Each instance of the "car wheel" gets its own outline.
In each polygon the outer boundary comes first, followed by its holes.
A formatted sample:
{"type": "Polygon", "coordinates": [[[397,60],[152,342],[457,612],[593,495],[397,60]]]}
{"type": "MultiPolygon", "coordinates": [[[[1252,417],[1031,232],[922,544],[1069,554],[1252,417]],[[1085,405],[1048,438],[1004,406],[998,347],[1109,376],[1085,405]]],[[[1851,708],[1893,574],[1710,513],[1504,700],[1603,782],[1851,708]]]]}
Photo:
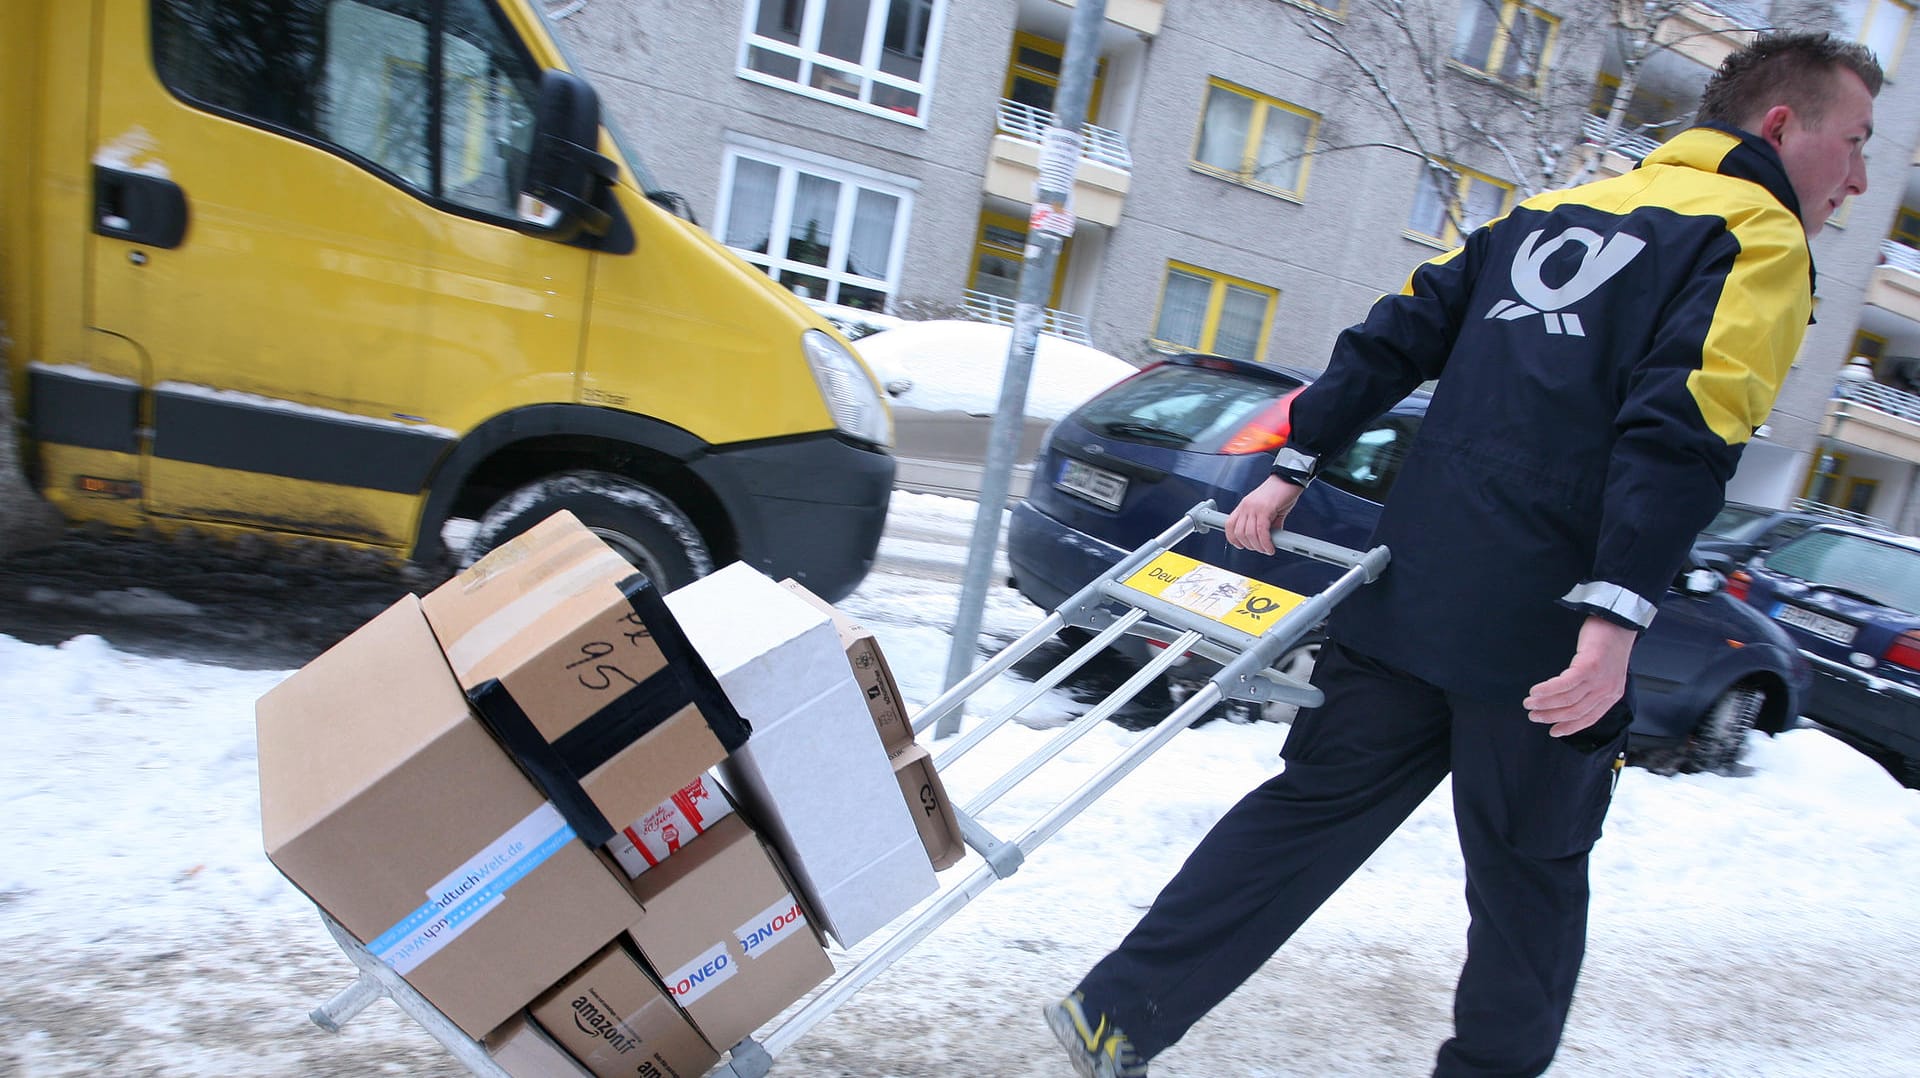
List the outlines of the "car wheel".
{"type": "Polygon", "coordinates": [[[1748,733],[1753,729],[1766,701],[1765,690],[1745,683],[1729,687],[1716,698],[1694,730],[1687,749],[1686,770],[1723,772],[1736,764],[1746,751],[1748,733]]]}
{"type": "Polygon", "coordinates": [[[461,555],[462,566],[470,565],[485,553],[519,535],[559,510],[567,510],[664,591],[671,591],[707,574],[714,567],[705,541],[688,516],[668,498],[642,483],[612,473],[577,471],[549,477],[523,487],[502,498],[483,516],[461,555]]]}

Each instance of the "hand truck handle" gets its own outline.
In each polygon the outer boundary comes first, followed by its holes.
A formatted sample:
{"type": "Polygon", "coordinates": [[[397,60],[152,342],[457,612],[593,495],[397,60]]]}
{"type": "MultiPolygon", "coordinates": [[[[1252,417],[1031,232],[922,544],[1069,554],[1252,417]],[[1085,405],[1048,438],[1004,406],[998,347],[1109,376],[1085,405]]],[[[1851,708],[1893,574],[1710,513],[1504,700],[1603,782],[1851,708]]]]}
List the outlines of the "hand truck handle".
{"type": "MultiPolygon", "coordinates": [[[[1364,571],[1366,583],[1376,580],[1388,562],[1387,548],[1381,546],[1363,552],[1276,528],[1270,535],[1276,550],[1284,550],[1317,560],[1344,567],[1359,567],[1364,571]]],[[[1213,508],[1213,503],[1209,500],[1194,507],[1188,514],[1200,529],[1223,530],[1229,516],[1213,508]]]]}

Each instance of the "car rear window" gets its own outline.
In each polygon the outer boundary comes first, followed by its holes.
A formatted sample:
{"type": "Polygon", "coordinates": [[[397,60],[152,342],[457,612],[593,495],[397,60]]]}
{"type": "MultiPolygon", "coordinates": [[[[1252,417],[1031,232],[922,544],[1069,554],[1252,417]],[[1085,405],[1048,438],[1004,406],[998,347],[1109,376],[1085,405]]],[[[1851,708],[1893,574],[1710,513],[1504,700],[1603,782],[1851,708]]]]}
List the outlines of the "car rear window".
{"type": "Polygon", "coordinates": [[[1301,383],[1292,379],[1270,380],[1230,371],[1170,364],[1148,370],[1092,399],[1077,412],[1077,421],[1100,434],[1122,440],[1202,452],[1215,452],[1261,409],[1301,383]]]}
{"type": "Polygon", "coordinates": [[[1706,527],[1702,534],[1718,538],[1731,538],[1742,528],[1752,524],[1768,514],[1763,511],[1735,505],[1725,505],[1706,527]]]}
{"type": "Polygon", "coordinates": [[[1920,551],[1866,537],[1839,532],[1809,532],[1765,558],[1765,568],[1819,585],[1843,590],[1911,615],[1920,613],[1920,551]]]}

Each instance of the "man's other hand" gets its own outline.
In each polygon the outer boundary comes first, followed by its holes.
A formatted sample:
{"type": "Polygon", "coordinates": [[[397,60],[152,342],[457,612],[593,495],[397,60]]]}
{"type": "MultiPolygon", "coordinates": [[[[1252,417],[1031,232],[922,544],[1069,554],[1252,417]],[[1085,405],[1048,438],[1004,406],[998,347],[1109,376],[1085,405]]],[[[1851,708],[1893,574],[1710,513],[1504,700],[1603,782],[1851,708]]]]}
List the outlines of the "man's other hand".
{"type": "Polygon", "coordinates": [[[1583,730],[1600,719],[1624,695],[1628,674],[1628,663],[1637,632],[1598,616],[1589,616],[1580,629],[1575,656],[1565,671],[1532,687],[1523,702],[1532,721],[1550,725],[1550,735],[1560,738],[1583,730]]]}
{"type": "Polygon", "coordinates": [[[1224,530],[1226,539],[1232,546],[1271,555],[1275,552],[1270,533],[1279,528],[1304,489],[1273,474],[1246,495],[1229,515],[1224,530]]]}

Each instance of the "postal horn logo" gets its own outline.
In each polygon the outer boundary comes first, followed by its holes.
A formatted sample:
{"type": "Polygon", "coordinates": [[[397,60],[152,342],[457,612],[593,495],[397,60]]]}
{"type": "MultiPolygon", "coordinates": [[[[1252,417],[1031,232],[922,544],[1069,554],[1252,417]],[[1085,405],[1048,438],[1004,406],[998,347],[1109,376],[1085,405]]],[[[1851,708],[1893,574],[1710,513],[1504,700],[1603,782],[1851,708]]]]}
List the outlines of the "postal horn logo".
{"type": "Polygon", "coordinates": [[[1569,227],[1547,243],[1539,243],[1545,230],[1535,230],[1522,242],[1513,262],[1510,279],[1519,300],[1503,299],[1494,304],[1484,317],[1513,321],[1539,313],[1548,333],[1586,336],[1578,314],[1565,308],[1581,302],[1628,265],[1646,245],[1645,241],[1624,233],[1606,237],[1584,227],[1569,227]],[[1580,244],[1585,250],[1575,274],[1563,284],[1551,287],[1542,281],[1541,270],[1553,255],[1568,244],[1580,244]]]}

